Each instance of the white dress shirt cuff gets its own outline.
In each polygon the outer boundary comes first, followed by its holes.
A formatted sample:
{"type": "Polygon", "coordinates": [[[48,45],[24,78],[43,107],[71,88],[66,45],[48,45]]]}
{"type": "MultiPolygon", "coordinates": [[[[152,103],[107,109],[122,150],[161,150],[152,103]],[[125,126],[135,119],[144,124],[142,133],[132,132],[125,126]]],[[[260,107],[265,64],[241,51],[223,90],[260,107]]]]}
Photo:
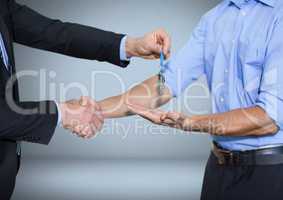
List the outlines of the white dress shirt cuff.
{"type": "Polygon", "coordinates": [[[55,99],[54,101],[57,107],[58,113],[58,117],[57,126],[60,125],[62,118],[60,117],[62,117],[60,108],[58,103],[55,99]]]}
{"type": "Polygon", "coordinates": [[[126,42],[127,36],[124,36],[121,41],[120,48],[120,60],[123,61],[131,61],[129,60],[131,59],[127,58],[126,51],[126,42]]]}

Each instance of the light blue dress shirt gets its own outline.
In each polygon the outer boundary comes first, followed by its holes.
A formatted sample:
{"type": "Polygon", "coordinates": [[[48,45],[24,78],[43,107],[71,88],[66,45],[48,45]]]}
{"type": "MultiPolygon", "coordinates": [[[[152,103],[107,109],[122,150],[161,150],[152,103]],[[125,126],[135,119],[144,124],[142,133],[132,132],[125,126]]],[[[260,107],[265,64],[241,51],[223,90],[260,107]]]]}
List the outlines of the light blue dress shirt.
{"type": "Polygon", "coordinates": [[[247,150],[256,149],[271,145],[279,145],[283,144],[283,39],[283,0],[225,0],[216,7],[203,16],[193,33],[189,41],[184,47],[167,65],[167,69],[165,73],[166,83],[174,96],[180,95],[192,82],[196,80],[202,75],[206,76],[212,97],[212,105],[213,113],[220,113],[230,111],[234,109],[251,107],[256,105],[262,107],[267,113],[277,124],[281,129],[276,135],[272,135],[260,137],[232,137],[216,136],[212,138],[223,147],[232,150],[247,150]]]}

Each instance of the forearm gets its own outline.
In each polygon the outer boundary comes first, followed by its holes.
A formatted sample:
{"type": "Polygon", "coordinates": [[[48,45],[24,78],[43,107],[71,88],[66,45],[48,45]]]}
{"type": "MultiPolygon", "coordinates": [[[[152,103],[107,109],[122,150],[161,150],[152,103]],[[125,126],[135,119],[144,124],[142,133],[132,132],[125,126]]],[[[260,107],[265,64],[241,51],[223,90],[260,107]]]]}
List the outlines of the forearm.
{"type": "Polygon", "coordinates": [[[278,131],[278,128],[271,118],[266,114],[264,110],[259,107],[252,107],[254,108],[240,109],[235,110],[228,112],[219,114],[199,116],[189,117],[185,119],[184,124],[184,129],[188,131],[205,132],[213,135],[226,136],[245,136],[249,135],[256,136],[274,134],[278,131]]]}
{"type": "Polygon", "coordinates": [[[169,101],[172,97],[168,88],[165,87],[161,96],[159,90],[158,80],[158,76],[153,76],[147,80],[131,89],[123,94],[118,96],[108,98],[99,102],[99,104],[103,111],[104,116],[107,118],[115,118],[129,116],[133,114],[128,108],[126,104],[130,103],[138,105],[152,109],[163,105],[169,101]]]}

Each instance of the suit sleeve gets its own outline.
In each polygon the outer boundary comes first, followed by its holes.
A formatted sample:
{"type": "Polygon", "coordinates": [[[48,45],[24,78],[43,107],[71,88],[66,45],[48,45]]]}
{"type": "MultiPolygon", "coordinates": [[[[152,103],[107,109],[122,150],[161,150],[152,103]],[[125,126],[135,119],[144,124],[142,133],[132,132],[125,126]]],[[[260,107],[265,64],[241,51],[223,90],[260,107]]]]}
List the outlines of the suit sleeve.
{"type": "Polygon", "coordinates": [[[65,23],[59,20],[47,18],[27,7],[17,3],[13,0],[9,0],[8,4],[13,25],[13,37],[15,42],[31,47],[54,52],[74,57],[93,60],[104,61],[123,67],[126,67],[129,63],[120,60],[120,44],[124,35],[97,29],[92,27],[71,23],[65,23]]]}
{"type": "Polygon", "coordinates": [[[58,115],[58,111],[55,102],[50,101],[40,102],[34,102],[12,103],[7,103],[7,101],[1,98],[0,103],[0,111],[1,115],[0,120],[0,140],[25,141],[35,143],[43,144],[47,145],[50,141],[55,131],[57,125],[58,115]]]}

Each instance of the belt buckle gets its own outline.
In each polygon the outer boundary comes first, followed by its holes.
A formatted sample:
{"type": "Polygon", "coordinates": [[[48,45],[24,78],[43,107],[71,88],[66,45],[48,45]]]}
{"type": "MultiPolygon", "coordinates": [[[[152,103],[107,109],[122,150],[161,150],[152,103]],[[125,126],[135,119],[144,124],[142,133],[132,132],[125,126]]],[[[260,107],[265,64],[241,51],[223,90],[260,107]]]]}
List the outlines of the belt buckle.
{"type": "Polygon", "coordinates": [[[239,165],[240,161],[240,155],[236,152],[230,152],[229,154],[229,158],[228,156],[229,160],[228,161],[229,165],[234,166],[235,166],[239,165]]]}
{"type": "Polygon", "coordinates": [[[224,159],[224,164],[233,165],[234,163],[233,157],[233,153],[229,151],[224,151],[222,152],[224,159]]]}
{"type": "Polygon", "coordinates": [[[233,166],[235,163],[234,157],[235,159],[234,153],[230,152],[229,155],[229,165],[233,166]]]}
{"type": "Polygon", "coordinates": [[[240,164],[239,163],[239,155],[235,152],[228,151],[222,150],[220,150],[220,154],[222,154],[222,156],[220,156],[219,163],[221,165],[225,165],[225,164],[233,166],[236,165],[240,164]]]}
{"type": "MultiPolygon", "coordinates": [[[[231,152],[226,151],[222,149],[217,149],[217,156],[218,154],[217,158],[218,162],[219,165],[223,165],[227,164],[227,158],[229,155],[229,159],[230,158],[231,152]]],[[[230,163],[230,159],[229,160],[230,163]]]]}
{"type": "Polygon", "coordinates": [[[220,156],[218,157],[217,158],[218,164],[221,165],[225,165],[225,157],[224,156],[220,156]]]}
{"type": "Polygon", "coordinates": [[[234,165],[238,165],[240,162],[240,155],[236,152],[231,151],[219,148],[218,146],[214,144],[213,148],[216,155],[217,159],[219,165],[229,165],[233,166],[234,165]]]}

